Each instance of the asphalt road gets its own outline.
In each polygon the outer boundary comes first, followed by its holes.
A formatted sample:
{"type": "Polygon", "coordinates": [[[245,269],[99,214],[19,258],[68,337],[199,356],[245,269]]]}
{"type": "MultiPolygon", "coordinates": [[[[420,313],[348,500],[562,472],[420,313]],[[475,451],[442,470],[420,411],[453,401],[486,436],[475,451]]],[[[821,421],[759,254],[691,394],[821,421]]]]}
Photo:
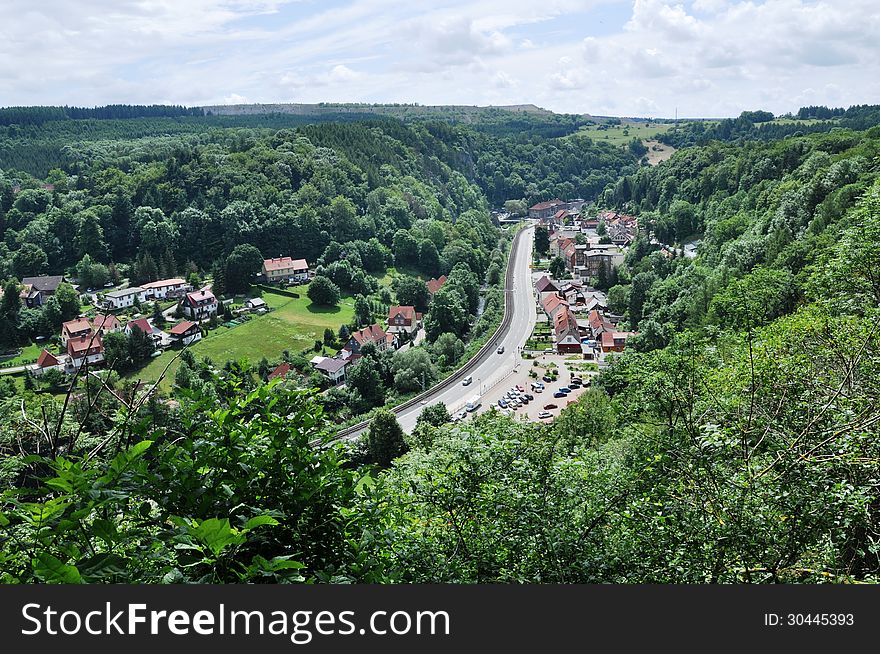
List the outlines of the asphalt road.
{"type": "MultiPolygon", "coordinates": [[[[456,374],[439,389],[423,397],[422,401],[397,413],[398,420],[404,430],[408,432],[414,428],[417,419],[424,407],[439,402],[445,403],[451,414],[463,408],[470,398],[477,394],[481,395],[505,380],[521,365],[520,352],[534,327],[536,315],[534,297],[532,290],[530,265],[534,238],[534,227],[523,229],[513,264],[512,286],[510,296],[512,316],[508,326],[498,341],[504,346],[503,354],[497,354],[495,350],[481,358],[479,352],[476,356],[480,363],[466,372],[456,374]],[[473,382],[465,387],[461,383],[466,376],[472,376],[473,382]]],[[[365,428],[345,434],[344,438],[352,439],[364,432],[365,428]]]]}

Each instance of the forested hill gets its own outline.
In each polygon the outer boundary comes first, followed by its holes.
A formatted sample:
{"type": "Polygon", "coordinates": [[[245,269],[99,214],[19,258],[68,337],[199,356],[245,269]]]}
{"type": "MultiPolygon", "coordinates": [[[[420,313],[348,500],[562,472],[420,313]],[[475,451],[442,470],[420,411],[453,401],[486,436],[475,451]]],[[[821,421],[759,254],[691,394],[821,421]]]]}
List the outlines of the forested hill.
{"type": "Polygon", "coordinates": [[[192,108],[176,105],[119,105],[95,107],[43,106],[24,106],[0,108],[0,126],[19,125],[41,125],[47,122],[60,120],[97,119],[105,120],[156,117],[200,116],[205,114],[202,108],[192,108]]]}

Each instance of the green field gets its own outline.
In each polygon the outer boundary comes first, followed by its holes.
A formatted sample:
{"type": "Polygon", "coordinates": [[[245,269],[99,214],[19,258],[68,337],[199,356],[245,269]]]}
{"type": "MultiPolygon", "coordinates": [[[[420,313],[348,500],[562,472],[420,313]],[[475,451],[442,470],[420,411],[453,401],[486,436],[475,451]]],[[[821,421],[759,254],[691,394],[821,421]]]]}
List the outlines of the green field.
{"type": "MultiPolygon", "coordinates": [[[[207,356],[219,367],[229,360],[247,359],[252,363],[256,363],[264,357],[271,361],[280,359],[283,349],[296,353],[313,346],[315,340],[322,340],[324,329],[330,327],[335,333],[342,324],[351,322],[353,318],[353,297],[344,297],[337,308],[315,307],[306,296],[306,285],[288,289],[300,294],[301,298],[292,298],[264,291],[263,298],[273,310],[266,315],[256,316],[246,323],[232,328],[220,327],[210,332],[208,336],[190,347],[197,359],[207,356]]],[[[146,381],[155,381],[176,354],[177,350],[171,350],[151,361],[145,368],[129,376],[146,381]]],[[[176,360],[169,369],[160,386],[164,391],[170,389],[178,364],[176,360]]]]}
{"type": "Polygon", "coordinates": [[[13,367],[21,365],[27,362],[31,362],[37,359],[44,348],[48,347],[48,343],[41,345],[34,343],[32,343],[22,348],[22,353],[15,357],[3,360],[4,367],[13,367]]]}
{"type": "Polygon", "coordinates": [[[607,129],[600,129],[603,125],[592,125],[581,127],[578,133],[587,135],[597,141],[606,141],[615,145],[626,145],[634,138],[645,140],[651,139],[669,130],[674,125],[670,123],[651,123],[649,127],[647,123],[638,123],[625,123],[621,125],[607,126],[607,129]]]}

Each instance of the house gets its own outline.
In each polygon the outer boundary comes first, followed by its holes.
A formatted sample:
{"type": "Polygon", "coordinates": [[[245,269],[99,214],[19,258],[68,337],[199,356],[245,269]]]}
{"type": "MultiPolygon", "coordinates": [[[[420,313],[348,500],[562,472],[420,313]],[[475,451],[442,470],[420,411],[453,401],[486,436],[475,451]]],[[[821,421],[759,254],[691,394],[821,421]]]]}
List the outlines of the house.
{"type": "Polygon", "coordinates": [[[217,314],[218,310],[218,303],[216,297],[207,287],[199,290],[190,292],[185,294],[180,303],[184,315],[194,320],[203,320],[217,314]]]}
{"type": "Polygon", "coordinates": [[[545,275],[540,278],[536,284],[536,290],[539,300],[542,304],[546,297],[550,295],[557,295],[559,288],[545,275]]]}
{"type": "Polygon", "coordinates": [[[576,319],[567,306],[563,306],[553,317],[553,323],[555,339],[555,345],[557,353],[564,354],[582,354],[581,340],[576,319]]]}
{"type": "Polygon", "coordinates": [[[323,374],[335,384],[338,384],[345,379],[345,368],[352,359],[348,359],[325,357],[315,357],[312,361],[314,368],[323,374]]]}
{"type": "Polygon", "coordinates": [[[68,341],[72,338],[89,335],[92,333],[92,325],[86,318],[78,318],[73,320],[67,321],[62,324],[61,335],[61,342],[63,347],[67,346],[68,341]]]}
{"type": "Polygon", "coordinates": [[[148,336],[152,335],[153,331],[153,327],[151,326],[146,318],[141,318],[128,321],[125,326],[125,330],[126,334],[130,335],[134,329],[138,329],[148,336]]]}
{"type": "Polygon", "coordinates": [[[309,266],[305,259],[293,259],[290,257],[281,257],[263,260],[262,273],[268,283],[289,283],[289,284],[306,282],[309,278],[309,266]]]}
{"type": "Polygon", "coordinates": [[[109,332],[117,332],[122,329],[122,325],[116,317],[112,314],[97,314],[93,320],[91,320],[91,330],[103,336],[109,332]]]}
{"type": "Polygon", "coordinates": [[[589,312],[589,320],[591,335],[594,339],[599,339],[601,334],[615,330],[614,329],[614,325],[599,311],[594,309],[589,312]]]}
{"type": "Polygon", "coordinates": [[[201,340],[202,336],[201,330],[198,324],[194,322],[184,320],[171,328],[168,332],[172,340],[177,343],[181,344],[185,346],[197,341],[201,340]]]}
{"type": "Polygon", "coordinates": [[[103,294],[104,306],[109,309],[116,310],[134,306],[136,302],[144,302],[147,298],[147,291],[139,286],[136,286],[112,291],[103,294]]]}
{"type": "Polygon", "coordinates": [[[567,209],[561,209],[556,211],[552,218],[553,224],[557,225],[561,225],[565,224],[565,219],[569,217],[569,213],[567,209]]]}
{"type": "Polygon", "coordinates": [[[64,280],[64,276],[38,276],[36,277],[24,277],[21,282],[24,288],[21,293],[21,297],[25,304],[29,308],[35,308],[43,305],[49,296],[54,295],[60,285],[64,280]]]}
{"type": "Polygon", "coordinates": [[[386,333],[379,324],[374,324],[353,333],[343,349],[349,351],[353,357],[359,357],[361,349],[366,344],[373,344],[378,351],[384,351],[392,347],[394,343],[394,335],[386,333]],[[392,340],[388,340],[390,335],[392,340]]]}
{"type": "Polygon", "coordinates": [[[292,369],[291,365],[287,362],[283,362],[275,368],[269,373],[267,377],[267,381],[271,381],[276,378],[286,378],[292,369]]]}
{"type": "Polygon", "coordinates": [[[188,291],[192,290],[192,286],[183,279],[179,278],[169,278],[171,279],[158,280],[140,285],[145,292],[145,296],[147,300],[153,300],[179,297],[188,291]]]}
{"type": "Polygon", "coordinates": [[[549,295],[544,301],[542,305],[545,312],[550,320],[552,321],[559,311],[563,309],[569,310],[569,303],[563,298],[558,295],[549,295]]]}
{"type": "Polygon", "coordinates": [[[528,216],[530,219],[541,220],[547,219],[554,215],[560,208],[564,208],[564,204],[562,200],[558,199],[554,199],[554,200],[542,202],[536,204],[529,208],[528,216]]]}
{"type": "Polygon", "coordinates": [[[584,296],[580,285],[570,282],[561,288],[559,292],[561,296],[565,298],[569,305],[573,305],[582,304],[584,300],[584,296]]]}
{"type": "Polygon", "coordinates": [[[433,297],[447,281],[447,278],[444,274],[438,279],[433,278],[426,283],[430,296],[433,297]]]}
{"type": "Polygon", "coordinates": [[[601,342],[601,348],[604,353],[613,352],[623,352],[625,348],[626,342],[629,337],[637,335],[637,332],[625,332],[607,331],[602,333],[601,342]]]}
{"type": "Polygon", "coordinates": [[[605,225],[607,234],[615,245],[623,246],[631,244],[638,232],[638,219],[633,216],[610,211],[604,211],[599,214],[599,218],[605,225]]]}
{"type": "Polygon", "coordinates": [[[244,306],[249,309],[254,310],[267,308],[267,303],[261,298],[252,298],[245,301],[244,306]]]}
{"type": "Polygon", "coordinates": [[[44,374],[48,371],[54,369],[63,371],[66,359],[63,354],[57,356],[44,349],[39,356],[36,363],[27,367],[28,371],[37,376],[44,374]]]}
{"type": "Polygon", "coordinates": [[[89,333],[91,334],[70,338],[67,342],[67,352],[68,356],[67,367],[67,371],[75,371],[85,364],[92,365],[104,361],[104,347],[102,339],[99,334],[89,333]]]}
{"type": "Polygon", "coordinates": [[[411,334],[418,330],[422,315],[416,312],[414,306],[393,306],[389,308],[388,321],[388,332],[396,334],[401,333],[411,334]]]}

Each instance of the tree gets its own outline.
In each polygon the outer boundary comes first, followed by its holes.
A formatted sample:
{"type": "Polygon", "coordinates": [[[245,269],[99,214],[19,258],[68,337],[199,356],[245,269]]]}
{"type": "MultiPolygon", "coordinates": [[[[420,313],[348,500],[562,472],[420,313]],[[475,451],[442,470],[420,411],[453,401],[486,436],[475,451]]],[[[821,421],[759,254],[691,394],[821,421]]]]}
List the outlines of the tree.
{"type": "Polygon", "coordinates": [[[417,419],[417,424],[426,423],[436,427],[440,427],[451,421],[451,416],[446,405],[442,402],[437,402],[427,406],[422,410],[417,419]]]}
{"type": "Polygon", "coordinates": [[[396,416],[390,411],[381,408],[373,416],[366,439],[370,456],[373,462],[383,467],[389,467],[393,460],[405,454],[409,449],[404,438],[404,433],[398,422],[396,416]]]}
{"type": "Polygon", "coordinates": [[[0,315],[11,317],[17,315],[21,307],[20,288],[19,282],[15,279],[10,279],[3,285],[3,291],[2,304],[0,304],[0,315]]]}
{"type": "Polygon", "coordinates": [[[549,271],[552,277],[558,279],[562,278],[566,273],[566,265],[564,260],[561,256],[556,256],[551,261],[549,265],[549,271]]]}
{"type": "Polygon", "coordinates": [[[14,272],[17,277],[22,278],[28,276],[37,276],[45,273],[48,269],[48,258],[44,250],[35,244],[26,242],[17,250],[12,254],[12,267],[14,272]]]}
{"type": "Polygon", "coordinates": [[[309,284],[307,294],[310,300],[315,304],[321,306],[335,306],[339,303],[340,297],[340,288],[324,275],[316,275],[309,284]]]}
{"type": "Polygon", "coordinates": [[[102,288],[109,278],[109,270],[106,266],[93,260],[90,254],[85,254],[76,267],[76,271],[81,286],[88,288],[102,288]]]}
{"type": "Polygon", "coordinates": [[[632,283],[630,288],[629,307],[629,318],[632,329],[636,331],[643,316],[643,310],[649,291],[658,278],[653,272],[640,272],[633,277],[632,283]]]}
{"type": "Polygon", "coordinates": [[[124,332],[111,332],[105,334],[102,340],[105,350],[104,355],[105,361],[107,366],[115,370],[126,371],[130,365],[129,357],[128,338],[124,332]]]}
{"type": "Polygon", "coordinates": [[[409,231],[401,229],[394,234],[392,247],[394,255],[395,265],[399,267],[404,266],[414,266],[418,264],[419,252],[419,244],[409,231]]]}
{"type": "Polygon", "coordinates": [[[604,390],[600,388],[590,388],[579,397],[576,403],[568,406],[561,412],[559,417],[553,424],[554,431],[565,440],[570,451],[577,446],[593,446],[606,441],[613,437],[617,422],[617,418],[610,399],[604,390]]]}
{"type": "Polygon", "coordinates": [[[414,306],[417,311],[423,312],[427,309],[429,300],[429,292],[425,282],[415,277],[402,275],[393,279],[392,286],[399,305],[408,306],[414,306]]]}
{"type": "Polygon", "coordinates": [[[534,245],[536,252],[543,255],[548,253],[550,244],[549,239],[549,234],[547,228],[539,225],[535,230],[534,245]]]}
{"type": "Polygon", "coordinates": [[[244,293],[249,289],[254,276],[262,269],[263,256],[257,248],[249,244],[240,244],[234,248],[226,260],[225,278],[226,290],[230,293],[244,293]]]}
{"type": "Polygon", "coordinates": [[[370,324],[372,323],[372,312],[369,301],[362,295],[358,294],[355,299],[354,310],[355,320],[359,326],[370,324]]]}
{"type": "Polygon", "coordinates": [[[163,312],[161,306],[158,301],[153,303],[152,316],[153,324],[157,327],[162,328],[165,324],[166,320],[163,312]]]}
{"type": "Polygon", "coordinates": [[[325,328],[323,335],[323,341],[325,345],[330,346],[334,346],[336,339],[336,335],[332,329],[328,327],[329,328],[325,328]]]}
{"type": "Polygon", "coordinates": [[[98,216],[92,208],[81,212],[78,216],[78,225],[75,240],[78,255],[81,257],[88,255],[92,258],[98,260],[106,258],[107,250],[107,245],[104,239],[104,232],[98,216]]]}
{"type": "Polygon", "coordinates": [[[438,365],[442,367],[451,367],[463,356],[465,348],[463,341],[454,334],[450,333],[442,333],[432,345],[432,349],[436,356],[438,365]]]}
{"type": "Polygon", "coordinates": [[[441,269],[441,258],[436,246],[430,239],[423,239],[419,244],[419,253],[418,266],[425,274],[435,276],[439,274],[441,269]]]}
{"type": "Polygon", "coordinates": [[[373,357],[364,356],[356,363],[351,366],[347,373],[347,385],[358,392],[369,407],[380,406],[385,402],[385,389],[381,379],[379,364],[373,357]]]}
{"type": "Polygon", "coordinates": [[[432,342],[436,341],[442,333],[450,333],[462,338],[468,330],[469,322],[464,299],[460,292],[450,287],[448,283],[435,294],[428,313],[425,318],[425,327],[427,338],[432,342]]]}
{"type": "Polygon", "coordinates": [[[402,393],[425,390],[431,386],[436,376],[436,371],[426,348],[412,347],[404,350],[398,350],[394,355],[392,363],[392,370],[394,377],[394,385],[396,390],[402,393]]]}
{"type": "Polygon", "coordinates": [[[70,284],[63,282],[58,287],[54,295],[59,307],[62,321],[71,320],[79,315],[81,308],[79,296],[70,284]]]}
{"type": "Polygon", "coordinates": [[[610,288],[607,293],[608,303],[608,307],[611,312],[618,315],[623,315],[626,311],[629,305],[629,295],[630,287],[627,285],[615,285],[610,288]]]}
{"type": "Polygon", "coordinates": [[[138,367],[149,360],[155,350],[155,346],[151,337],[140,329],[135,327],[130,332],[128,338],[128,357],[134,367],[138,367]]]}

